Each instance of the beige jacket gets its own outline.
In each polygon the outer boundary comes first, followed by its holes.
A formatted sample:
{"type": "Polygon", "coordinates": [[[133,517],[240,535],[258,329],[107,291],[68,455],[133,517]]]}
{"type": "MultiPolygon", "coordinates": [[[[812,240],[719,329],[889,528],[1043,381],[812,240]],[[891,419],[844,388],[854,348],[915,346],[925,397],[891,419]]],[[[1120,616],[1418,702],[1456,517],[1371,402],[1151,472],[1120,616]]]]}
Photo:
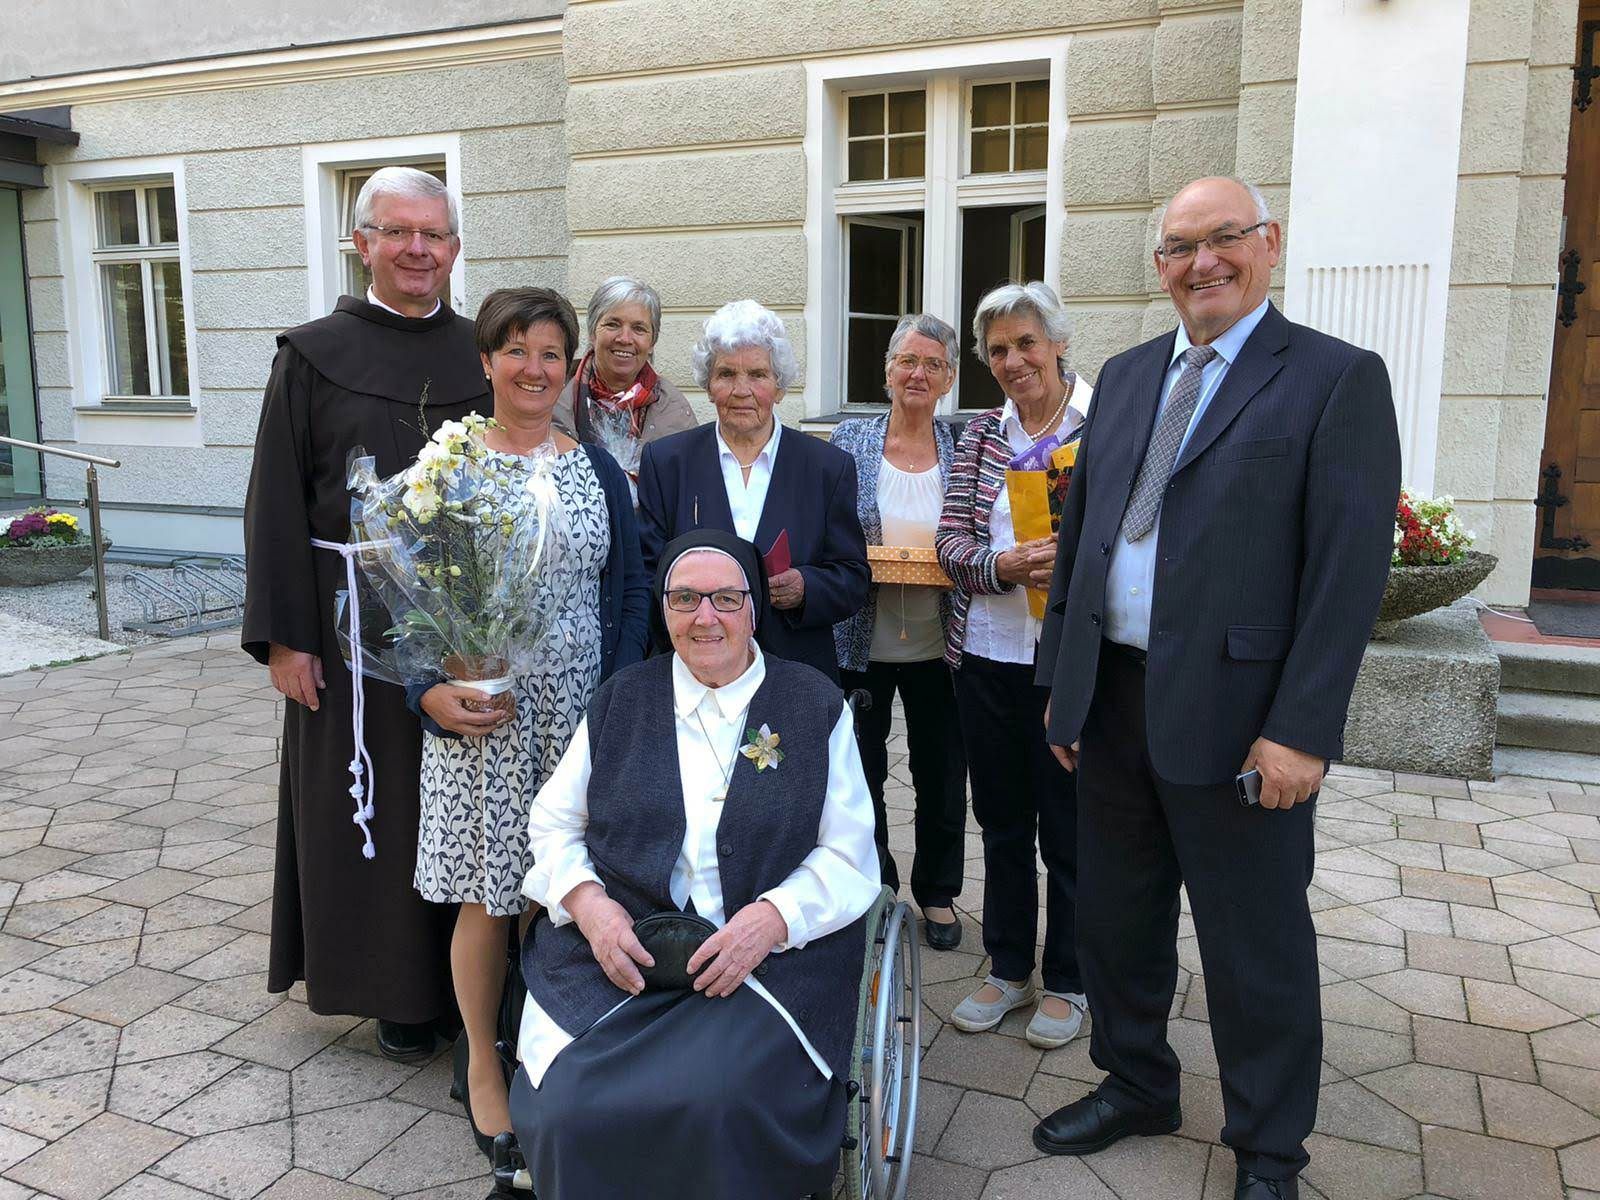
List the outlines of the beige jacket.
{"type": "MultiPolygon", "coordinates": [[[[699,422],[685,396],[665,378],[660,378],[657,400],[649,406],[641,429],[641,444],[647,444],[664,436],[696,427],[699,422]]],[[[579,441],[574,410],[575,393],[577,380],[575,375],[567,384],[559,397],[553,416],[555,425],[579,441]]]]}

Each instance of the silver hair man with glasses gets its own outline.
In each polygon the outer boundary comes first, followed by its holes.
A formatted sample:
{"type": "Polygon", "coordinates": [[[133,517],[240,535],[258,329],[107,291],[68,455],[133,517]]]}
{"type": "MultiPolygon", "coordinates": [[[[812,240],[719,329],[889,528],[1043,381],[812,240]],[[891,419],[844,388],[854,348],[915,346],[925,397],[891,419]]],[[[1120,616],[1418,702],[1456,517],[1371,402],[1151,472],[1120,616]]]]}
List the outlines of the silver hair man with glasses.
{"type": "Polygon", "coordinates": [[[1105,363],[1067,498],[1039,656],[1038,681],[1052,688],[1047,737],[1062,764],[1079,772],[1078,946],[1093,1023],[1090,1057],[1107,1075],[1095,1091],[1042,1120],[1033,1139],[1047,1153],[1090,1154],[1126,1136],[1168,1133],[1180,1127],[1179,1062],[1165,1034],[1176,978],[1180,883],[1187,888],[1202,960],[1225,1113],[1221,1138],[1236,1154],[1235,1200],[1295,1200],[1316,1112],[1321,1056],[1319,972],[1307,894],[1314,863],[1313,808],[1327,763],[1340,757],[1347,705],[1387,577],[1401,457],[1388,375],[1379,356],[1286,320],[1267,297],[1282,237],[1259,192],[1236,179],[1204,178],[1181,189],[1164,212],[1154,262],[1180,326],[1105,363]]]}
{"type": "Polygon", "coordinates": [[[347,459],[357,447],[374,456],[381,476],[404,469],[436,426],[491,403],[469,321],[446,304],[451,269],[461,247],[455,196],[435,177],[407,166],[375,171],[356,200],[354,241],[372,277],[365,298],[342,296],[333,313],[283,333],[265,392],[245,513],[247,581],[242,647],[270,669],[273,686],[286,698],[268,989],[281,993],[303,978],[313,1012],[378,1018],[378,1046],[402,1061],[424,1058],[434,1047],[434,1021],[451,1008],[448,956],[453,910],[422,901],[412,888],[418,834],[421,731],[399,688],[374,681],[353,689],[335,628],[335,593],[350,587],[347,459]],[[360,816],[372,839],[370,858],[352,816],[360,816]]]}

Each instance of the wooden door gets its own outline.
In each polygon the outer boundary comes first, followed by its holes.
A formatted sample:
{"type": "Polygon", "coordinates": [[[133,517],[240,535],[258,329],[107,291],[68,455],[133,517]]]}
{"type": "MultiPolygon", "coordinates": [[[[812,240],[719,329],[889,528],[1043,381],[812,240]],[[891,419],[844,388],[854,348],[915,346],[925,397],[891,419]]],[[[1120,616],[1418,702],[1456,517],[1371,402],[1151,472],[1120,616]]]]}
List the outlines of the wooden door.
{"type": "Polygon", "coordinates": [[[1535,546],[1534,587],[1600,589],[1600,77],[1584,69],[1600,65],[1600,0],[1582,0],[1578,23],[1577,72],[1573,95],[1565,199],[1565,238],[1561,247],[1561,268],[1535,546]]]}

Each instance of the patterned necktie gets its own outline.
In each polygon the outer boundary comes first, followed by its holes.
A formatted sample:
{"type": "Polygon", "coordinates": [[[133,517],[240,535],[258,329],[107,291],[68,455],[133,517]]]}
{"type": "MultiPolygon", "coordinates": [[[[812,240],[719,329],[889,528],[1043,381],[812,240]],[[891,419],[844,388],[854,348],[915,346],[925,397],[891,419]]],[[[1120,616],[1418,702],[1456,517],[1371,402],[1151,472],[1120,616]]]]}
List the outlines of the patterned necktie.
{"type": "Polygon", "coordinates": [[[1184,366],[1152,435],[1124,515],[1121,532],[1128,543],[1137,542],[1148,534],[1154,526],[1171,472],[1201,393],[1203,368],[1217,355],[1215,349],[1209,345],[1191,346],[1183,355],[1184,366]]]}

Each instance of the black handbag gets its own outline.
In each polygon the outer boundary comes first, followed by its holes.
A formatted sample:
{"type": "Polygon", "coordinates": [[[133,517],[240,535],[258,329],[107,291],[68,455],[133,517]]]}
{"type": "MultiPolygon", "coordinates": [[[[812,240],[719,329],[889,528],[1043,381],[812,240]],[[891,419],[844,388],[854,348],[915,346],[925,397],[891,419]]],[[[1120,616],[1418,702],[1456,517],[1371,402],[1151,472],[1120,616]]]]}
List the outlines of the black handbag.
{"type": "Polygon", "coordinates": [[[648,915],[634,923],[633,932],[641,944],[654,960],[654,967],[639,967],[647,991],[691,989],[693,976],[688,969],[688,961],[699,948],[718,929],[712,922],[696,914],[677,911],[664,911],[648,915]]]}

